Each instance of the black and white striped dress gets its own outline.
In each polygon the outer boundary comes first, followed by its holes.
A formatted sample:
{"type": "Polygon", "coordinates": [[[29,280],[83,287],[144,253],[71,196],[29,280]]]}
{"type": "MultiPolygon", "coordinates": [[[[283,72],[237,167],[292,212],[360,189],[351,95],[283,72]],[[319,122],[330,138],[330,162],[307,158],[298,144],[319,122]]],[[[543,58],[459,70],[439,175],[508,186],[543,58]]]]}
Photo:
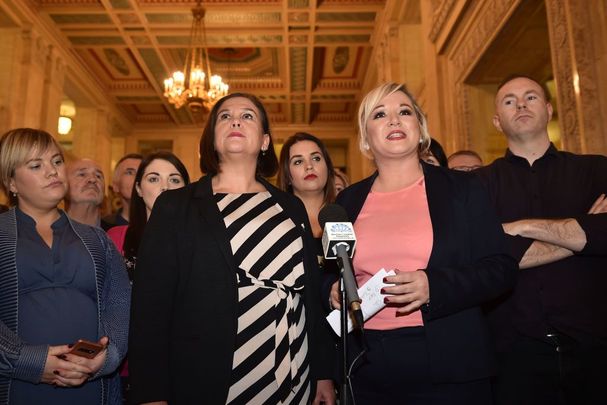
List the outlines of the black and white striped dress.
{"type": "Polygon", "coordinates": [[[227,404],[304,404],[308,402],[310,393],[308,349],[308,342],[305,330],[305,314],[303,297],[304,279],[303,254],[303,244],[298,227],[274,200],[269,192],[239,194],[214,194],[222,215],[237,267],[238,299],[238,329],[232,369],[232,379],[227,400],[227,404]]]}

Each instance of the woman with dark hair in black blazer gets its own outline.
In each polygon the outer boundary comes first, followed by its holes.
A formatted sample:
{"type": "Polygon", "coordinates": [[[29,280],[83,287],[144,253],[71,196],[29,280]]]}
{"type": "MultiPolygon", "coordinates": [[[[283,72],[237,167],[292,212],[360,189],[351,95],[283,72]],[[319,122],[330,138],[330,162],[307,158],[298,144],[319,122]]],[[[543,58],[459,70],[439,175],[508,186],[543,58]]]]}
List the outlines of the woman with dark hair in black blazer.
{"type": "Polygon", "coordinates": [[[330,380],[331,340],[320,306],[316,257],[306,211],[300,200],[274,187],[262,178],[274,175],[278,165],[272,143],[266,111],[258,99],[250,94],[234,93],[221,99],[211,110],[200,144],[201,168],[207,175],[197,182],[181,189],[163,192],[156,201],[142,238],[134,281],[132,320],[129,351],[132,400],[136,403],[207,404],[267,403],[276,404],[334,403],[333,385],[330,380]]]}
{"type": "MultiPolygon", "coordinates": [[[[502,230],[479,181],[470,176],[420,162],[420,157],[428,147],[430,140],[423,112],[403,84],[389,83],[375,88],[363,99],[359,110],[360,148],[376,164],[377,172],[370,177],[343,190],[336,199],[346,210],[354,226],[358,242],[353,260],[357,280],[360,286],[382,268],[395,270],[396,275],[384,278],[389,287],[384,288],[386,306],[364,324],[367,347],[363,361],[356,365],[351,382],[357,405],[372,404],[491,404],[489,378],[493,369],[492,349],[481,307],[484,302],[494,299],[514,286],[517,269],[515,261],[504,252],[502,230]]],[[[330,293],[332,306],[339,307],[339,294],[336,282],[330,293]]],[[[352,351],[356,356],[356,342],[350,338],[352,351]]]]}

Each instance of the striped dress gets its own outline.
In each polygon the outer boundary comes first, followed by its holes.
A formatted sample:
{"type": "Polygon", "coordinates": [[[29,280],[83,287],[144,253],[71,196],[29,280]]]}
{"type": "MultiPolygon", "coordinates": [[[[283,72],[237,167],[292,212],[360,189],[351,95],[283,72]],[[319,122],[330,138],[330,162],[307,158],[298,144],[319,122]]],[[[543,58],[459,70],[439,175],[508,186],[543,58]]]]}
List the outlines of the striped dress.
{"type": "Polygon", "coordinates": [[[227,400],[227,404],[306,404],[310,395],[308,344],[305,328],[305,315],[303,294],[304,282],[303,249],[301,231],[274,200],[269,192],[239,194],[214,194],[224,222],[237,268],[238,300],[238,328],[232,368],[232,378],[227,400]]]}

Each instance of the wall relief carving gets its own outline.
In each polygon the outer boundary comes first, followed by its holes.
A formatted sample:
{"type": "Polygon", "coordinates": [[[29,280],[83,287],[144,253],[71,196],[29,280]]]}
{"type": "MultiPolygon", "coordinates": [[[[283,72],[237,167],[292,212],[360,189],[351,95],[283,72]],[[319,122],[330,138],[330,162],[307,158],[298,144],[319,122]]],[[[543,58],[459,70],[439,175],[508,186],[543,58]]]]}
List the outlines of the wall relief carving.
{"type": "Polygon", "coordinates": [[[568,29],[565,0],[546,0],[546,7],[550,37],[550,44],[552,56],[553,71],[558,89],[557,97],[560,111],[559,120],[561,131],[561,137],[564,148],[570,151],[577,152],[581,152],[581,140],[577,116],[575,89],[573,85],[574,81],[573,73],[574,69],[571,56],[572,52],[572,46],[568,34],[568,29]]]}
{"type": "Polygon", "coordinates": [[[480,14],[476,19],[476,22],[468,32],[464,33],[463,43],[453,55],[453,63],[456,69],[457,76],[462,80],[464,75],[470,71],[474,64],[480,57],[482,52],[488,45],[490,40],[502,26],[504,17],[509,10],[521,0],[492,0],[484,3],[483,9],[480,14]]]}

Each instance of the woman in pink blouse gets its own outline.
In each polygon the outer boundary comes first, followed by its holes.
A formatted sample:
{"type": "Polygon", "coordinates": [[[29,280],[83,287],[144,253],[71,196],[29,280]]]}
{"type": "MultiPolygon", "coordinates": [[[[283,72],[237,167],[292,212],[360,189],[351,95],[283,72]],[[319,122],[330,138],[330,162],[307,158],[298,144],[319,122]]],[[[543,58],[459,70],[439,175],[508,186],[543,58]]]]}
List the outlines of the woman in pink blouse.
{"type": "MultiPolygon", "coordinates": [[[[355,229],[357,245],[353,263],[359,287],[381,269],[395,270],[396,275],[384,279],[389,286],[384,289],[386,307],[365,323],[366,350],[361,360],[354,364],[351,382],[357,405],[385,403],[396,404],[491,404],[489,377],[493,371],[493,355],[481,305],[498,297],[513,287],[516,276],[516,263],[504,250],[502,229],[479,182],[474,177],[419,162],[430,142],[425,115],[403,84],[387,83],[374,89],[364,98],[359,109],[360,150],[375,163],[377,170],[372,176],[344,190],[336,201],[346,209],[355,229]]],[[[339,307],[338,284],[334,282],[330,295],[333,307],[339,307]]],[[[360,352],[360,342],[351,336],[349,344],[353,358],[360,352]]]]}

